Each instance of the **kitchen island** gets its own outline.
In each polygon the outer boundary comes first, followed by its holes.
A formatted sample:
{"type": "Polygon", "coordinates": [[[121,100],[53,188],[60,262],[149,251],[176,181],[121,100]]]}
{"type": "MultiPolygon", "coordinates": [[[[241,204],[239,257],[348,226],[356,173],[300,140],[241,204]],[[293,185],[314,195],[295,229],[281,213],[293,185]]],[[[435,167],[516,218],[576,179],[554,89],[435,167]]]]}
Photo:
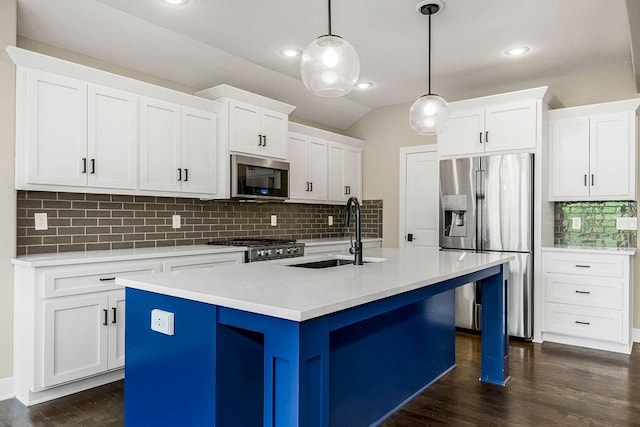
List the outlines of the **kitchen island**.
{"type": "Polygon", "coordinates": [[[440,251],[426,248],[405,249],[379,249],[365,253],[365,265],[312,269],[290,266],[322,258],[311,257],[117,279],[117,283],[127,287],[125,389],[125,421],[128,426],[149,425],[231,426],[246,425],[287,426],[372,425],[383,419],[455,366],[454,288],[474,280],[483,280],[482,381],[503,386],[508,380],[508,347],[505,275],[503,271],[511,256],[440,251]],[[174,314],[174,335],[166,335],[150,330],[151,312],[155,308],[174,314]]]}

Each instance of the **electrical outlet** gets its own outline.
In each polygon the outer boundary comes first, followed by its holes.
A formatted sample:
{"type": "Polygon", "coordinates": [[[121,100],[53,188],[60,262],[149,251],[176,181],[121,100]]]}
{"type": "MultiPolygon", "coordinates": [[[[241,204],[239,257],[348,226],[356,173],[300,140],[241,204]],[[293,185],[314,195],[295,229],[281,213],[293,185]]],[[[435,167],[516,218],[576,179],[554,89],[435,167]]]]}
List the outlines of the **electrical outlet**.
{"type": "Polygon", "coordinates": [[[333,216],[328,216],[328,225],[331,226],[334,224],[334,220],[333,216]]]}
{"type": "Polygon", "coordinates": [[[179,215],[173,215],[172,218],[172,228],[177,229],[179,229],[181,226],[181,216],[179,215]]]}
{"type": "Polygon", "coordinates": [[[616,229],[619,230],[637,230],[637,218],[635,217],[618,217],[620,218],[616,218],[616,229]]]}
{"type": "Polygon", "coordinates": [[[277,226],[277,215],[271,215],[270,222],[271,226],[277,226]]]}
{"type": "Polygon", "coordinates": [[[35,230],[48,230],[48,224],[47,213],[34,213],[35,230]]]}
{"type": "Polygon", "coordinates": [[[572,229],[577,230],[579,230],[581,227],[581,217],[573,217],[572,220],[572,229]]]}
{"type": "Polygon", "coordinates": [[[151,330],[167,335],[174,336],[174,313],[173,313],[158,309],[153,309],[151,312],[151,330]]]}

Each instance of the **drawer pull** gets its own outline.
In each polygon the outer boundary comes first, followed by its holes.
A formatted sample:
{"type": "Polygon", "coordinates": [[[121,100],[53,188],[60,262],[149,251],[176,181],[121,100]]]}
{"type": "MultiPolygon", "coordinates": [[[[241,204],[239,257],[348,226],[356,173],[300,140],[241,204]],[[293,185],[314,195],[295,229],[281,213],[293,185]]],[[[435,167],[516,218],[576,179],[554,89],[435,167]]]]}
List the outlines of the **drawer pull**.
{"type": "Polygon", "coordinates": [[[104,320],[102,324],[105,326],[109,325],[108,324],[108,311],[107,309],[103,309],[104,316],[104,320]]]}
{"type": "Polygon", "coordinates": [[[590,322],[576,321],[575,322],[576,324],[587,325],[587,326],[590,325],[590,322]]]}
{"type": "Polygon", "coordinates": [[[117,322],[117,309],[116,307],[112,307],[113,315],[113,319],[111,323],[114,324],[118,323],[117,322]]]}
{"type": "Polygon", "coordinates": [[[117,278],[115,277],[109,277],[105,278],[99,278],[99,281],[103,282],[106,281],[113,281],[117,278]]]}
{"type": "Polygon", "coordinates": [[[588,265],[584,265],[576,264],[575,267],[580,268],[589,268],[592,266],[588,265]]]}
{"type": "Polygon", "coordinates": [[[585,294],[589,295],[590,293],[590,291],[584,291],[576,290],[575,293],[581,294],[585,294]]]}

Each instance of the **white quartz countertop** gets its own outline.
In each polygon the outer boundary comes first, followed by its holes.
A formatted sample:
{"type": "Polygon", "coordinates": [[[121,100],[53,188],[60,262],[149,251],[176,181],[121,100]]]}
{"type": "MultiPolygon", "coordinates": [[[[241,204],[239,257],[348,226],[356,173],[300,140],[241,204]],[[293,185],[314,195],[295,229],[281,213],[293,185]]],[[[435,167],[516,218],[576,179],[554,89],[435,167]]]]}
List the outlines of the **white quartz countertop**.
{"type": "Polygon", "coordinates": [[[603,247],[581,246],[557,245],[559,246],[547,247],[543,247],[541,251],[550,252],[576,252],[580,253],[603,254],[610,254],[627,255],[631,256],[635,255],[637,248],[622,247],[624,248],[610,247],[603,247]]]}
{"type": "Polygon", "coordinates": [[[100,262],[123,261],[131,260],[160,258],[178,256],[189,256],[238,252],[244,252],[246,247],[217,246],[201,245],[194,245],[192,246],[184,246],[149,248],[105,250],[99,251],[54,253],[22,256],[12,259],[12,264],[30,267],[38,267],[82,264],[100,262]]]}
{"type": "Polygon", "coordinates": [[[327,256],[309,256],[302,258],[172,272],[116,279],[117,284],[138,289],[296,321],[303,321],[395,295],[510,261],[514,256],[501,254],[483,254],[441,251],[436,248],[417,248],[400,249],[371,249],[365,251],[365,260],[385,258],[380,262],[370,262],[360,266],[349,265],[319,269],[310,269],[288,266],[293,264],[331,258],[327,256]]]}

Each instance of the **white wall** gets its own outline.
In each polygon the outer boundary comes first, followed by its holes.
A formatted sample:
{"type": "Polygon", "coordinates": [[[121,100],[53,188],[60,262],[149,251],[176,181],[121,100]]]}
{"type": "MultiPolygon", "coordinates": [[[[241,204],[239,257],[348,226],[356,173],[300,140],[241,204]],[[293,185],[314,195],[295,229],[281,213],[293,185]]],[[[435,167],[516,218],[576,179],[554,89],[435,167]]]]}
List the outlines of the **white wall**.
{"type": "Polygon", "coordinates": [[[16,194],[14,188],[14,149],[15,109],[15,68],[5,51],[5,47],[10,45],[15,46],[16,42],[16,19],[17,7],[16,0],[0,0],[0,178],[0,200],[2,204],[0,211],[0,379],[12,377],[13,330],[13,270],[9,260],[15,256],[16,246],[16,194]]]}

